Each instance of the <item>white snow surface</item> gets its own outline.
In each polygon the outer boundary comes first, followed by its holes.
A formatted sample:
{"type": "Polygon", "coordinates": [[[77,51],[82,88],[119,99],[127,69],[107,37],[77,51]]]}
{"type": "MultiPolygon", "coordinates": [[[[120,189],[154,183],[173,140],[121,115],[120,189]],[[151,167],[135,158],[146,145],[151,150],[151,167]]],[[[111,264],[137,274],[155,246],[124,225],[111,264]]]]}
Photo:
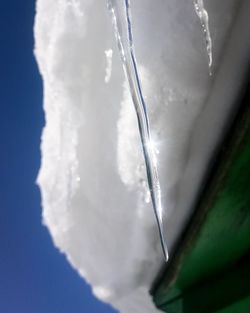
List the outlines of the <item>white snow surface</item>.
{"type": "MultiPolygon", "coordinates": [[[[92,285],[94,294],[100,299],[111,304],[123,313],[149,313],[158,312],[151,301],[148,291],[163,263],[163,258],[154,215],[148,196],[145,172],[136,118],[128,86],[126,82],[105,0],[38,0],[35,24],[35,52],[44,84],[44,106],[46,122],[42,137],[42,161],[38,182],[42,192],[43,222],[48,228],[56,245],[66,256],[73,267],[92,285]]],[[[178,236],[180,226],[176,221],[179,215],[187,215],[190,208],[181,207],[183,211],[175,213],[183,174],[188,163],[187,158],[193,130],[198,117],[205,108],[206,101],[219,68],[223,49],[237,10],[237,0],[203,1],[208,10],[211,35],[213,42],[213,75],[209,77],[206,49],[200,23],[193,6],[193,1],[181,0],[132,0],[131,0],[135,47],[142,83],[143,92],[148,106],[153,139],[158,150],[158,162],[166,220],[170,227],[168,240],[170,252],[178,236]]]]}

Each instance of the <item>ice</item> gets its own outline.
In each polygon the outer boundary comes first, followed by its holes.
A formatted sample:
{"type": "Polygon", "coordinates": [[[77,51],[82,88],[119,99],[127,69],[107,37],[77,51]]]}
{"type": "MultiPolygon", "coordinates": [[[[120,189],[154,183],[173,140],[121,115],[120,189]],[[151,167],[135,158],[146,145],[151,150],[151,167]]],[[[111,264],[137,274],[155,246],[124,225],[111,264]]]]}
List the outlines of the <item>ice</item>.
{"type": "Polygon", "coordinates": [[[163,230],[162,223],[163,210],[161,200],[161,190],[157,165],[156,151],[151,136],[150,126],[146,103],[143,95],[139,72],[134,49],[131,9],[129,0],[125,0],[123,5],[119,4],[116,0],[108,0],[108,8],[111,14],[112,21],[114,25],[115,34],[123,65],[124,71],[128,80],[130,91],[138,121],[138,129],[140,136],[145,164],[146,169],[148,186],[151,197],[153,207],[155,214],[165,261],[168,261],[168,254],[166,240],[166,235],[163,230]],[[121,6],[123,12],[118,12],[121,6]],[[123,24],[125,24],[125,29],[121,29],[123,24]]]}
{"type": "Polygon", "coordinates": [[[213,58],[212,57],[212,41],[210,33],[209,24],[209,18],[208,13],[205,8],[203,0],[194,0],[194,4],[195,10],[200,20],[202,28],[204,35],[206,47],[208,59],[209,72],[211,76],[212,72],[211,71],[213,58]]]}
{"type": "MultiPolygon", "coordinates": [[[[77,0],[73,1],[59,0],[38,0],[35,27],[35,52],[44,85],[44,106],[46,122],[42,137],[42,162],[38,180],[42,195],[43,221],[48,228],[56,246],[65,254],[71,264],[92,286],[94,294],[104,301],[110,303],[124,313],[156,313],[148,291],[164,261],[153,211],[148,200],[147,180],[137,122],[129,87],[125,79],[105,0],[77,0]],[[112,73],[107,84],[105,78],[109,68],[105,51],[112,50],[112,73]]],[[[207,1],[206,10],[209,14],[209,25],[213,46],[213,76],[208,75],[204,47],[204,41],[199,21],[194,10],[192,1],[135,0],[130,4],[133,15],[133,30],[139,74],[150,120],[152,141],[159,152],[157,159],[163,206],[169,209],[162,215],[167,235],[170,257],[173,252],[174,245],[191,211],[191,204],[201,180],[206,163],[213,148],[214,132],[221,127],[226,108],[230,107],[233,100],[232,91],[240,84],[239,75],[246,66],[240,62],[239,51],[227,50],[226,43],[235,24],[235,16],[240,4],[235,0],[207,1]],[[227,89],[222,88],[217,79],[228,82],[227,89]],[[227,71],[220,68],[225,62],[227,71]],[[224,92],[223,96],[217,97],[218,92],[224,92]],[[204,123],[204,114],[209,117],[204,123]],[[228,60],[222,62],[222,57],[228,60]]],[[[230,45],[240,50],[248,49],[247,26],[239,28],[237,45],[230,45]]]]}
{"type": "Polygon", "coordinates": [[[112,60],[113,50],[111,49],[107,49],[109,50],[105,50],[105,52],[107,63],[105,77],[105,83],[108,83],[110,80],[112,72],[112,60]]]}

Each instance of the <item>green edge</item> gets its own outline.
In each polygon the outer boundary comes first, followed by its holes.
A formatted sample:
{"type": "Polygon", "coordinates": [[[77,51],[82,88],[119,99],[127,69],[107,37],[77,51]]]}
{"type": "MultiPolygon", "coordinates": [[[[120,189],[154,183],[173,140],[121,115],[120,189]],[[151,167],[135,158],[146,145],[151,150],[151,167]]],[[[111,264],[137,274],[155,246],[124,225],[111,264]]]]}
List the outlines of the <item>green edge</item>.
{"type": "Polygon", "coordinates": [[[250,290],[250,260],[248,256],[250,245],[250,122],[249,108],[247,106],[231,133],[231,137],[224,146],[220,160],[214,175],[204,193],[202,199],[190,224],[179,250],[171,262],[153,294],[156,305],[162,310],[169,313],[210,313],[214,312],[221,313],[238,312],[234,307],[244,306],[248,308],[239,312],[244,313],[250,312],[249,300],[250,290]]]}

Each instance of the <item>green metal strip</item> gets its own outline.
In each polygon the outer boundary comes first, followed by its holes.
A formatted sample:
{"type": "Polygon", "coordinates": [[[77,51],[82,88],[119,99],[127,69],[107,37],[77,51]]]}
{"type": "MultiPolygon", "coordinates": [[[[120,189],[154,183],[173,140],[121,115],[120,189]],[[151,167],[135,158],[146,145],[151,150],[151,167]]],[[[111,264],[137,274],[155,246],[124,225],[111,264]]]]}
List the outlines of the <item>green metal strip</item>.
{"type": "MultiPolygon", "coordinates": [[[[195,313],[200,312],[205,313],[216,312],[216,311],[229,306],[233,303],[238,302],[238,300],[247,297],[250,293],[250,269],[249,265],[250,259],[249,257],[245,261],[225,272],[204,281],[184,290],[186,291],[178,297],[168,301],[169,302],[159,307],[163,309],[165,308],[168,313],[182,312],[189,313],[195,313]]],[[[248,313],[247,311],[241,313],[248,313]]]]}
{"type": "Polygon", "coordinates": [[[247,313],[249,312],[250,304],[250,296],[246,298],[233,304],[230,306],[218,311],[215,312],[217,313],[247,313]]]}
{"type": "MultiPolygon", "coordinates": [[[[176,259],[172,261],[154,295],[154,299],[157,306],[168,313],[212,313],[227,307],[234,303],[241,303],[241,298],[246,298],[250,293],[250,280],[249,271],[250,261],[245,264],[244,275],[240,275],[243,267],[239,269],[240,263],[250,250],[250,122],[250,111],[248,107],[242,116],[232,137],[224,149],[223,155],[215,175],[206,191],[188,232],[187,238],[180,251],[176,254],[176,259]]],[[[250,306],[247,310],[240,313],[250,313],[250,306]]],[[[245,305],[250,303],[243,301],[245,305]]]]}

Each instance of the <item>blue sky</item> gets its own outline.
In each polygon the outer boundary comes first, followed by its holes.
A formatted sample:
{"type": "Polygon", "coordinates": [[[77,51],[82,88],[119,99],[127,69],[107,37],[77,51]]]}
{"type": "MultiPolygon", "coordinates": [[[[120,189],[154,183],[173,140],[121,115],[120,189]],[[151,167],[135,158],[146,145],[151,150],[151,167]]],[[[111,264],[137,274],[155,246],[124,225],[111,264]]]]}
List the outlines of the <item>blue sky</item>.
{"type": "Polygon", "coordinates": [[[49,313],[116,312],[108,306],[96,300],[91,294],[90,289],[87,285],[69,265],[63,256],[54,247],[47,230],[41,223],[40,192],[35,182],[40,164],[40,136],[44,121],[42,106],[42,83],[33,54],[33,25],[35,1],[31,0],[0,1],[0,290],[0,313],[49,313]]]}

